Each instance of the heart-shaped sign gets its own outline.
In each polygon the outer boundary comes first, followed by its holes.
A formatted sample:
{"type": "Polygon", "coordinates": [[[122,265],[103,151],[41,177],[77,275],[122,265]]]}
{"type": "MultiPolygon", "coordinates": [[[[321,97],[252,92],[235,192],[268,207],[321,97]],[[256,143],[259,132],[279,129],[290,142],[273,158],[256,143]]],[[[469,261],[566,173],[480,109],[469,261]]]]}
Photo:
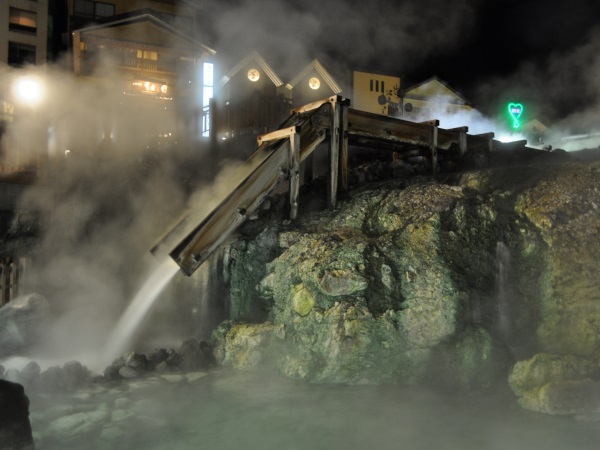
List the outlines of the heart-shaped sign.
{"type": "Polygon", "coordinates": [[[521,116],[523,112],[523,105],[519,103],[509,103],[508,107],[508,111],[511,116],[513,119],[513,128],[518,128],[520,127],[520,123],[519,119],[521,116]]]}

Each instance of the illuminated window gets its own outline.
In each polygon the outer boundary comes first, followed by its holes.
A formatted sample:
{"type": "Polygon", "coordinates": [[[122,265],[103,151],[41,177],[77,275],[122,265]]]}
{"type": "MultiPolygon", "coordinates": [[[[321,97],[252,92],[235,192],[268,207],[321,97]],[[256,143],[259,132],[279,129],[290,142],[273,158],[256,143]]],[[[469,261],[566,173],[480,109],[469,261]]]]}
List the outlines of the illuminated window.
{"type": "Polygon", "coordinates": [[[139,59],[143,59],[156,61],[158,58],[158,53],[153,51],[147,51],[137,50],[137,58],[139,59]]]}
{"type": "Polygon", "coordinates": [[[204,63],[203,68],[202,108],[203,112],[202,117],[202,137],[210,137],[210,99],[213,98],[214,90],[214,65],[211,63],[204,63]]]}
{"type": "Polygon", "coordinates": [[[10,31],[19,31],[33,33],[37,32],[37,16],[36,12],[28,11],[16,8],[10,7],[9,28],[10,31]]]}

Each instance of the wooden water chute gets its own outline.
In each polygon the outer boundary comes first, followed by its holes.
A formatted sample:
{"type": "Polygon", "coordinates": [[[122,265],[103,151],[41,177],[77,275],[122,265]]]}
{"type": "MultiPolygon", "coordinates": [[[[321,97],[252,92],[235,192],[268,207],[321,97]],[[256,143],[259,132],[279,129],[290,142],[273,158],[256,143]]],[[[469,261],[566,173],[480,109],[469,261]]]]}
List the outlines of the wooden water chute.
{"type": "Polygon", "coordinates": [[[198,221],[185,218],[154,248],[162,247],[163,243],[179,242],[169,254],[177,263],[188,277],[237,229],[284,180],[289,180],[290,219],[295,220],[298,214],[301,163],[307,160],[319,145],[328,139],[328,165],[327,204],[330,209],[336,209],[338,189],[348,190],[348,160],[351,145],[392,151],[404,158],[418,156],[427,158],[431,166],[431,172],[436,172],[440,155],[461,159],[471,150],[491,152],[497,143],[493,139],[494,134],[470,135],[467,127],[441,129],[437,120],[417,123],[352,109],[348,100],[336,95],[295,109],[278,130],[258,136],[258,147],[241,167],[237,177],[240,181],[210,213],[198,221]],[[190,222],[194,227],[189,231],[190,222]]]}

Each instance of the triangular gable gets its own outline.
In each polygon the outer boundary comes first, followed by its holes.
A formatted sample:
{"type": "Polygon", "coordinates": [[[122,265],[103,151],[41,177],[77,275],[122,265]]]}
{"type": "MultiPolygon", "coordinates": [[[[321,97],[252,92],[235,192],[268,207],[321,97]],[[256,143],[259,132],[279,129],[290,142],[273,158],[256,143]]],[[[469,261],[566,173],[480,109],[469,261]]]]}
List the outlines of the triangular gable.
{"type": "Polygon", "coordinates": [[[205,45],[199,42],[148,12],[140,15],[134,15],[83,28],[76,31],[85,37],[90,36],[101,39],[106,39],[151,45],[162,47],[170,47],[196,51],[201,50],[211,55],[215,55],[216,51],[205,45]]]}
{"type": "Polygon", "coordinates": [[[257,51],[253,51],[233,68],[226,73],[221,80],[221,84],[224,85],[225,84],[242,70],[253,62],[257,64],[268,77],[276,87],[283,85],[283,81],[277,76],[273,70],[257,51]]]}
{"type": "Polygon", "coordinates": [[[339,94],[342,90],[329,73],[324,67],[318,60],[319,59],[315,59],[310,63],[293,79],[285,87],[291,90],[310,74],[313,70],[317,72],[333,92],[335,94],[339,94]]]}
{"type": "Polygon", "coordinates": [[[410,98],[424,100],[437,97],[442,97],[457,100],[448,102],[453,103],[468,105],[470,102],[463,96],[437,77],[434,76],[410,88],[405,91],[405,98],[410,98]]]}

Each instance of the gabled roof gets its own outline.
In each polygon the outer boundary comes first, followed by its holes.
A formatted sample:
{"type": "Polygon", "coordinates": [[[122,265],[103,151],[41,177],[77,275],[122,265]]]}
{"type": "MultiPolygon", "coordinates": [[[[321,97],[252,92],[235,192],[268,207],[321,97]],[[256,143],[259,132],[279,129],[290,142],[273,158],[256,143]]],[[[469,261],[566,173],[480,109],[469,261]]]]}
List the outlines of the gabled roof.
{"type": "MultiPolygon", "coordinates": [[[[140,24],[146,22],[163,29],[170,34],[174,35],[195,47],[199,48],[211,55],[215,55],[216,51],[196,40],[187,34],[179,30],[153,14],[153,10],[147,9],[130,12],[110,17],[102,20],[95,24],[74,31],[81,33],[89,33],[112,29],[131,25],[140,24]]],[[[151,36],[145,36],[143,40],[148,40],[151,36]]]]}
{"type": "Polygon", "coordinates": [[[236,75],[243,69],[253,61],[258,65],[269,78],[273,83],[277,87],[283,85],[283,81],[279,78],[273,70],[257,51],[253,51],[246,57],[224,75],[221,81],[222,86],[223,85],[236,75]]]}
{"type": "Polygon", "coordinates": [[[329,73],[323,66],[318,59],[315,59],[310,63],[295,77],[286,85],[286,88],[292,89],[314,70],[323,78],[323,80],[336,95],[342,91],[340,87],[329,73]]]}
{"type": "Polygon", "coordinates": [[[439,85],[440,91],[448,91],[450,95],[452,95],[458,98],[463,101],[465,105],[470,105],[470,101],[457,91],[451,87],[445,82],[436,76],[433,76],[405,90],[405,96],[410,98],[421,99],[425,99],[430,96],[426,93],[432,86],[439,85]]]}

